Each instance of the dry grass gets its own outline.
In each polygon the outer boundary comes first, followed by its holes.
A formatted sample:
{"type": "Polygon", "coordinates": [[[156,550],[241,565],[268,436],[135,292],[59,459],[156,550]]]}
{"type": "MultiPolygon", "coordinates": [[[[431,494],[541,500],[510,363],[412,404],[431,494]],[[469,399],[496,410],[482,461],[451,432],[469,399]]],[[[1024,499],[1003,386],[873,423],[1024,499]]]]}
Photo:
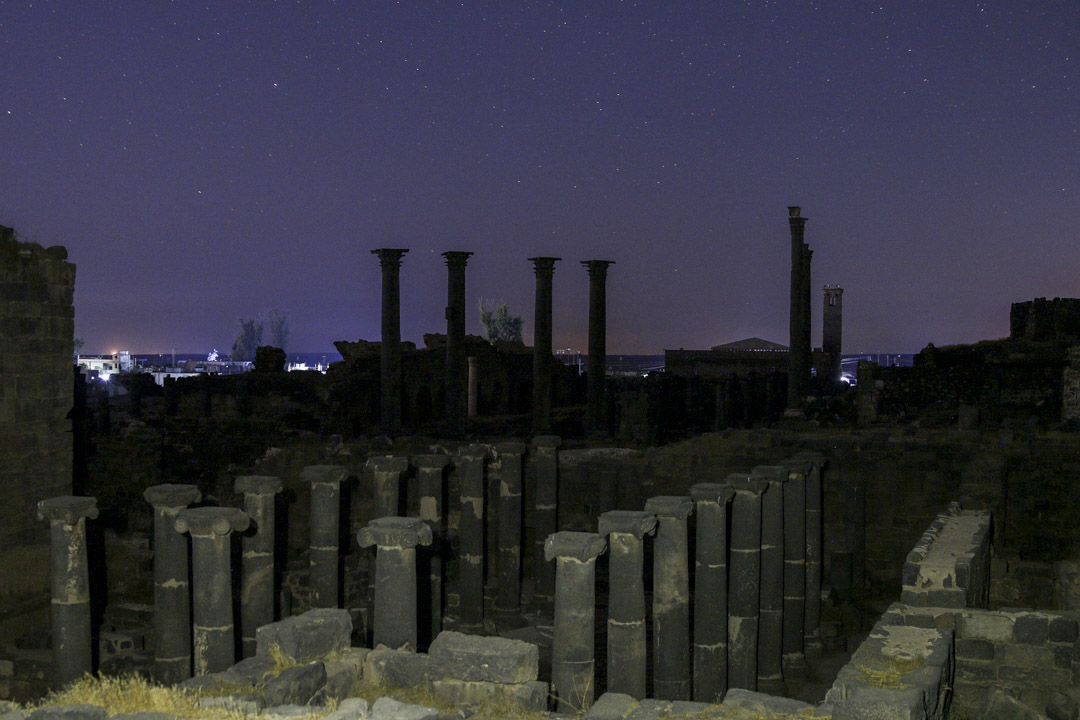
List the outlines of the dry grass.
{"type": "Polygon", "coordinates": [[[904,676],[924,665],[924,658],[920,656],[914,657],[892,657],[886,662],[875,662],[871,665],[857,665],[862,680],[871,687],[886,689],[902,689],[910,687],[901,681],[904,676]]]}
{"type": "Polygon", "coordinates": [[[206,709],[198,707],[198,698],[203,694],[188,694],[174,687],[161,686],[136,675],[121,675],[123,676],[95,678],[86,676],[63,689],[49,694],[34,706],[41,707],[74,704],[94,704],[105,708],[109,716],[123,713],[146,712],[160,712],[183,718],[200,718],[208,720],[242,720],[247,716],[238,710],[206,709]]]}
{"type": "Polygon", "coordinates": [[[727,720],[805,720],[810,717],[816,720],[830,720],[830,716],[815,716],[816,708],[810,708],[795,714],[783,713],[763,713],[748,709],[728,706],[713,705],[702,711],[691,713],[681,713],[666,715],[665,720],[710,720],[717,717],[717,712],[722,706],[722,713],[719,715],[727,720]]]}

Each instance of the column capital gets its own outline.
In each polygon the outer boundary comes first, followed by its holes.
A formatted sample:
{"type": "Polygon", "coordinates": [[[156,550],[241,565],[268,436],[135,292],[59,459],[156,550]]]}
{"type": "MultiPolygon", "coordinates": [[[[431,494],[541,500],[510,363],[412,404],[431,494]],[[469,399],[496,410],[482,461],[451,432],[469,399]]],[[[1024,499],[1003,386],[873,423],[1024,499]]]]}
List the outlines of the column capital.
{"type": "Polygon", "coordinates": [[[447,251],[440,254],[445,258],[446,265],[451,268],[464,268],[467,264],[469,257],[473,255],[473,252],[461,251],[447,251]]]}
{"type": "Polygon", "coordinates": [[[737,493],[759,495],[767,489],[768,482],[765,478],[745,473],[733,473],[726,476],[724,483],[729,486],[737,493]]]}
{"type": "Polygon", "coordinates": [[[690,487],[691,496],[695,502],[710,502],[720,504],[725,504],[733,498],[735,491],[728,485],[717,483],[698,483],[690,487]]]}
{"type": "Polygon", "coordinates": [[[763,478],[770,484],[775,484],[782,485],[787,482],[789,473],[788,469],[781,465],[760,465],[752,468],[751,473],[752,476],[763,478]]]}
{"type": "Polygon", "coordinates": [[[366,466],[376,472],[390,472],[403,473],[407,471],[409,466],[409,461],[407,457],[389,456],[374,456],[367,459],[366,466]]]}
{"type": "Polygon", "coordinates": [[[232,532],[239,532],[247,529],[250,524],[250,517],[244,512],[236,508],[226,507],[202,507],[200,508],[187,508],[180,511],[174,524],[176,530],[181,533],[189,533],[193,536],[209,536],[213,535],[226,536],[232,532]]]}
{"type": "Polygon", "coordinates": [[[558,558],[574,559],[583,562],[593,561],[607,549],[607,542],[604,536],[596,533],[569,531],[558,531],[548,536],[545,542],[545,559],[549,561],[558,558]]]}
{"type": "Polygon", "coordinates": [[[450,456],[442,454],[423,454],[412,456],[412,465],[419,469],[441,469],[446,467],[450,461],[450,456]]]}
{"type": "Polygon", "coordinates": [[[643,511],[615,510],[602,513],[598,520],[598,535],[607,536],[613,533],[629,534],[640,540],[646,535],[652,534],[655,530],[657,523],[656,515],[643,511]]]}
{"type": "Polygon", "coordinates": [[[812,464],[804,458],[793,457],[781,461],[780,465],[787,469],[789,473],[789,478],[791,474],[805,475],[809,474],[812,464]]]}
{"type": "Polygon", "coordinates": [[[245,476],[238,476],[235,480],[234,488],[236,492],[246,495],[272,495],[280,492],[283,488],[283,482],[280,478],[273,476],[249,475],[245,476]]]}
{"type": "Polygon", "coordinates": [[[693,512],[694,506],[693,500],[689,497],[683,496],[658,496],[647,499],[645,506],[645,511],[659,516],[672,517],[679,519],[685,519],[693,512]]]}
{"type": "Polygon", "coordinates": [[[534,272],[537,277],[545,277],[550,279],[552,277],[555,264],[557,261],[561,261],[561,258],[553,257],[541,257],[528,258],[528,260],[534,264],[534,272]]]}
{"type": "Polygon", "coordinates": [[[334,484],[339,484],[345,480],[348,476],[348,471],[344,466],[330,465],[312,465],[304,467],[301,473],[301,479],[306,482],[313,484],[319,483],[334,484]]]}
{"type": "Polygon", "coordinates": [[[459,447],[458,452],[459,458],[466,458],[472,460],[484,460],[488,455],[488,447],[483,445],[470,445],[459,447]]]}
{"type": "Polygon", "coordinates": [[[562,439],[560,436],[552,435],[540,435],[533,438],[532,444],[539,449],[556,449],[560,447],[562,443],[562,439]]]}
{"type": "Polygon", "coordinates": [[[358,533],[357,540],[360,546],[365,548],[375,545],[381,548],[386,547],[414,548],[419,545],[426,546],[432,544],[433,536],[430,528],[422,519],[392,516],[374,519],[358,533]]]}
{"type": "Polygon", "coordinates": [[[145,488],[143,498],[154,507],[163,507],[173,509],[180,509],[200,500],[203,496],[197,486],[189,484],[161,484],[145,488]]]}
{"type": "Polygon", "coordinates": [[[615,264],[615,261],[599,260],[586,260],[579,263],[587,269],[589,277],[602,280],[607,278],[608,266],[615,264]]]}
{"type": "Polygon", "coordinates": [[[74,525],[83,518],[96,519],[99,513],[96,498],[88,496],[59,496],[39,501],[37,507],[37,516],[39,520],[47,520],[51,522],[62,522],[67,525],[74,525]]]}
{"type": "Polygon", "coordinates": [[[524,442],[506,441],[493,444],[493,448],[498,455],[522,455],[527,451],[527,446],[524,442]]]}
{"type": "Polygon", "coordinates": [[[400,268],[403,255],[410,251],[408,249],[392,248],[371,249],[371,254],[375,254],[379,257],[380,265],[384,268],[400,268]]]}

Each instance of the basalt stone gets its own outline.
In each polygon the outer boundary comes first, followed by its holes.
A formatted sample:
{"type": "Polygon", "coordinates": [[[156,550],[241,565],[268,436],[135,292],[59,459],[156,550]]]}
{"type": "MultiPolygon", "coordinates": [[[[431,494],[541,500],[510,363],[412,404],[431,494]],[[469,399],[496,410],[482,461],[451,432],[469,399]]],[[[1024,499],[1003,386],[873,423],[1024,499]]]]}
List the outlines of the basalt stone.
{"type": "Polygon", "coordinates": [[[995,689],[985,698],[976,715],[981,720],[1046,720],[1046,716],[1027,706],[999,689],[995,689]]]}
{"type": "Polygon", "coordinates": [[[480,681],[467,681],[455,679],[441,679],[431,681],[431,692],[435,698],[449,705],[458,706],[475,707],[487,702],[500,703],[509,701],[528,713],[546,711],[550,688],[546,682],[536,681],[509,684],[480,681]]]}
{"type": "Polygon", "coordinates": [[[30,713],[27,720],[105,720],[108,712],[101,706],[90,704],[73,704],[41,708],[30,713]]]}
{"type": "Polygon", "coordinates": [[[256,715],[265,705],[265,699],[261,693],[238,693],[219,696],[198,698],[198,706],[203,709],[220,709],[239,712],[248,715],[256,715]]]}
{"type": "Polygon", "coordinates": [[[727,692],[721,704],[726,708],[737,708],[752,713],[756,713],[766,717],[775,715],[788,716],[811,716],[814,706],[798,700],[774,696],[739,688],[733,688],[727,692]]]}
{"type": "Polygon", "coordinates": [[[277,646],[289,662],[305,663],[348,648],[351,642],[352,623],[349,611],[343,609],[323,608],[309,611],[303,614],[261,627],[257,632],[257,657],[269,658],[271,647],[277,646]]]}
{"type": "Polygon", "coordinates": [[[274,662],[267,657],[255,656],[243,660],[237,663],[230,668],[226,672],[231,674],[235,674],[242,678],[243,682],[254,685],[262,684],[266,678],[271,672],[275,666],[274,662]]]}
{"type": "Polygon", "coordinates": [[[110,720],[179,720],[178,716],[172,715],[168,713],[156,712],[134,712],[132,713],[122,713],[111,716],[110,720]]]}
{"type": "Polygon", "coordinates": [[[629,695],[611,692],[607,692],[600,696],[581,720],[622,720],[631,709],[638,705],[638,701],[629,695]]]}
{"type": "Polygon", "coordinates": [[[439,714],[436,709],[422,706],[403,703],[388,697],[382,697],[375,701],[371,711],[370,720],[437,720],[439,714]]]}
{"type": "Polygon", "coordinates": [[[261,718],[294,718],[315,715],[324,715],[327,711],[327,707],[320,705],[312,705],[284,704],[265,708],[259,714],[261,718]]]}
{"type": "Polygon", "coordinates": [[[323,661],[327,677],[325,686],[326,696],[331,699],[340,700],[347,698],[355,684],[362,677],[364,661],[370,651],[366,648],[351,647],[331,659],[327,659],[323,661]]]}
{"type": "Polygon", "coordinates": [[[432,643],[428,651],[431,664],[431,676],[437,678],[453,678],[466,681],[483,681],[499,683],[521,683],[538,679],[539,653],[537,646],[523,641],[497,637],[482,637],[444,630],[432,643]]]}
{"type": "Polygon", "coordinates": [[[322,662],[317,661],[302,665],[288,668],[266,684],[265,689],[266,701],[268,705],[307,704],[312,698],[326,683],[326,672],[322,662]]]}
{"type": "Polygon", "coordinates": [[[359,698],[348,698],[341,701],[338,705],[336,710],[328,714],[323,720],[367,720],[370,715],[370,708],[366,700],[359,698]]]}
{"type": "Polygon", "coordinates": [[[380,646],[369,652],[364,660],[363,671],[364,679],[375,684],[385,683],[392,687],[413,687],[421,684],[429,678],[430,656],[407,650],[390,649],[384,646],[380,646]]]}

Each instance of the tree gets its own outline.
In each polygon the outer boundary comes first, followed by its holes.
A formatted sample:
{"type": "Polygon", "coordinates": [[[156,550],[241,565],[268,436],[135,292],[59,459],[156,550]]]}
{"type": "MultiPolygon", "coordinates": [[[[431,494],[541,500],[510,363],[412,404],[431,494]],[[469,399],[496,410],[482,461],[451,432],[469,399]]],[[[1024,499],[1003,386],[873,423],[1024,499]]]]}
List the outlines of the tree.
{"type": "Polygon", "coordinates": [[[269,330],[270,336],[270,344],[285,351],[290,331],[287,313],[276,308],[271,308],[264,313],[265,320],[269,330]]]}
{"type": "Polygon", "coordinates": [[[231,356],[232,361],[254,361],[257,348],[262,344],[263,324],[254,318],[247,320],[240,318],[238,320],[239,326],[237,334],[234,340],[231,356]]]}
{"type": "Polygon", "coordinates": [[[479,307],[481,318],[481,322],[484,328],[486,339],[493,344],[500,341],[522,342],[522,336],[523,318],[509,314],[508,305],[505,301],[493,307],[480,300],[479,307]]]}

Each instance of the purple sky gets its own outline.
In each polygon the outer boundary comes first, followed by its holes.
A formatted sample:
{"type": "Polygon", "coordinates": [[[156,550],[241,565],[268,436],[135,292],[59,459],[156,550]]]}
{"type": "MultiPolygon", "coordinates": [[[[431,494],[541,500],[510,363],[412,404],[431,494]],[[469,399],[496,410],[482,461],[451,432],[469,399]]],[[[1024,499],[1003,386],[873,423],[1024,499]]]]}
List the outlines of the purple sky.
{"type": "Polygon", "coordinates": [[[276,305],[290,313],[293,352],[330,350],[335,339],[379,338],[380,273],[373,247],[411,247],[402,267],[402,337],[420,342],[422,332],[445,332],[446,271],[439,252],[470,249],[468,331],[479,334],[478,298],[506,300],[532,333],[532,255],[562,256],[554,278],[555,347],[586,347],[588,278],[579,260],[610,258],[608,352],[655,353],[666,347],[701,348],[754,335],[787,344],[789,240],[786,205],[801,204],[814,257],[814,343],[820,344],[821,285],[844,286],[844,351],[898,352],[1007,335],[1009,303],[1039,296],[1080,296],[1080,4],[1073,0],[1029,2],[737,2],[726,0],[631,2],[194,2],[0,2],[0,222],[45,245],[63,244],[78,267],[75,329],[88,351],[195,352],[230,348],[237,321],[276,305]]]}

